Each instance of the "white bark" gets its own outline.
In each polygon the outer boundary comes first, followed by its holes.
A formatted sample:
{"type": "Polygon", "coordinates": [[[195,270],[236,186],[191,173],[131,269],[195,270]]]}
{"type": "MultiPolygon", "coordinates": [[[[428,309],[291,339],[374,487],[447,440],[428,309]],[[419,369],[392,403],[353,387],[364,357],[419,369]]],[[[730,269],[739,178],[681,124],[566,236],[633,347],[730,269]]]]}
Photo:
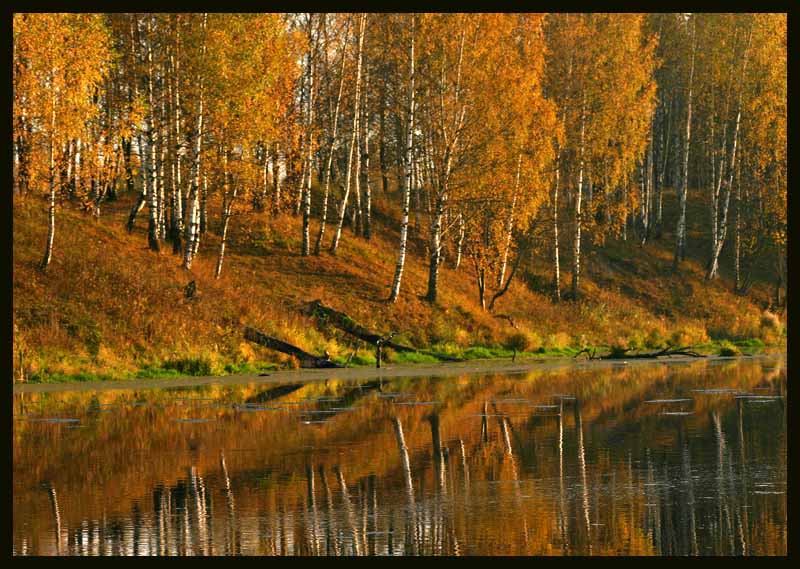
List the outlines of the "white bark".
{"type": "Polygon", "coordinates": [[[580,259],[581,249],[581,210],[582,190],[584,171],[585,129],[585,111],[586,101],[584,92],[581,110],[581,126],[579,156],[579,172],[575,203],[575,232],[572,283],[572,295],[573,299],[577,299],[579,292],[580,259]]]}
{"type": "MultiPolygon", "coordinates": [[[[313,52],[315,48],[312,44],[309,48],[308,58],[309,76],[308,119],[307,127],[308,131],[307,170],[307,182],[303,197],[303,219],[302,242],[302,256],[308,256],[310,252],[310,237],[309,232],[311,209],[311,195],[313,155],[313,132],[314,110],[314,63],[313,52]]],[[[311,36],[311,20],[309,20],[309,36],[311,36]]]]}
{"type": "Polygon", "coordinates": [[[503,282],[507,266],[508,255],[510,250],[512,234],[514,225],[515,206],[516,204],[520,180],[522,155],[521,152],[518,157],[515,182],[509,214],[506,224],[505,233],[505,242],[503,248],[503,252],[500,269],[497,281],[497,287],[501,286],[503,282]]]}
{"type": "Polygon", "coordinates": [[[399,296],[406,254],[409,219],[410,197],[412,178],[413,143],[415,103],[415,16],[411,14],[411,38],[409,52],[409,96],[408,121],[406,137],[404,182],[398,258],[396,265],[389,301],[394,303],[399,296]]]}
{"type": "Polygon", "coordinates": [[[324,190],[320,226],[316,241],[314,248],[314,254],[319,255],[322,242],[324,235],[327,218],[331,172],[333,157],[336,148],[338,123],[344,82],[344,71],[346,59],[346,48],[349,35],[349,29],[344,38],[341,50],[341,58],[339,87],[334,112],[330,146],[324,174],[324,190]]]}
{"type": "MultiPolygon", "coordinates": [[[[189,205],[189,222],[186,229],[187,231],[183,265],[186,270],[190,269],[199,245],[200,232],[199,227],[199,202],[201,159],[204,119],[204,105],[203,76],[201,71],[198,78],[199,88],[197,128],[195,136],[191,186],[188,199],[189,205]]],[[[204,61],[206,48],[205,43],[205,30],[207,22],[207,14],[203,15],[203,40],[202,53],[204,61]]]]}
{"type": "Polygon", "coordinates": [[[355,148],[357,130],[358,132],[359,108],[363,44],[366,14],[362,14],[359,21],[357,64],[354,101],[354,114],[347,169],[343,199],[338,214],[338,219],[332,242],[330,248],[330,252],[335,255],[337,251],[345,216],[351,180],[353,156],[355,148]]]}
{"type": "Polygon", "coordinates": [[[685,259],[686,229],[686,204],[688,189],[688,175],[689,153],[691,141],[692,97],[692,87],[694,71],[696,45],[694,15],[693,17],[691,62],[688,81],[687,96],[687,113],[686,120],[682,162],[683,166],[681,174],[681,186],[678,194],[679,204],[679,214],[676,231],[676,246],[673,267],[677,269],[679,261],[685,259]]]}

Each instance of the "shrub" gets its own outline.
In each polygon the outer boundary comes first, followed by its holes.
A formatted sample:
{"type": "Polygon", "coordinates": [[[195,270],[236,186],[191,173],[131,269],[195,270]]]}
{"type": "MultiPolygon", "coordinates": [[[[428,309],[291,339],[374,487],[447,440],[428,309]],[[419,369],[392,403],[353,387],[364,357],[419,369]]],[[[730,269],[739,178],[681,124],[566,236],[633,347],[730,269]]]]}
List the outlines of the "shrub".
{"type": "Polygon", "coordinates": [[[648,334],[645,343],[647,347],[655,349],[659,349],[664,348],[667,342],[663,335],[663,331],[657,328],[652,328],[648,334]]]}
{"type": "Polygon", "coordinates": [[[544,347],[548,350],[563,349],[569,346],[570,342],[570,336],[562,331],[557,333],[548,335],[544,343],[544,347]]]}
{"type": "Polygon", "coordinates": [[[670,346],[678,347],[693,346],[699,344],[707,343],[709,340],[705,327],[692,324],[688,324],[672,332],[668,342],[670,346]]]}
{"type": "Polygon", "coordinates": [[[618,337],[611,343],[610,348],[610,355],[613,357],[622,357],[629,351],[630,347],[629,343],[627,339],[622,337],[618,337]]]}
{"type": "Polygon", "coordinates": [[[505,349],[518,352],[524,352],[528,350],[529,346],[529,340],[528,335],[522,332],[515,332],[507,335],[503,340],[502,345],[505,349]]]}
{"type": "Polygon", "coordinates": [[[720,341],[719,354],[721,356],[735,356],[741,353],[737,346],[732,343],[728,341],[720,341]]]}
{"type": "Polygon", "coordinates": [[[761,315],[760,323],[762,328],[770,329],[780,333],[782,329],[782,324],[779,316],[767,310],[761,315]]]}
{"type": "Polygon", "coordinates": [[[170,369],[175,370],[182,374],[197,376],[212,375],[213,364],[209,358],[203,356],[195,358],[184,358],[168,361],[163,364],[164,369],[170,369]]]}

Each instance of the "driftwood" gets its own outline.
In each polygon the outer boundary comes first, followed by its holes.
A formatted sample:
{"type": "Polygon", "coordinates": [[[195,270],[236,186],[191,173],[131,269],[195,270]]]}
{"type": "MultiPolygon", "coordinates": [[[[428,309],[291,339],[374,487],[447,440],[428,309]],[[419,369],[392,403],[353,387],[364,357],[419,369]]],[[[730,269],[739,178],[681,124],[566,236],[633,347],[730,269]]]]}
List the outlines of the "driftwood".
{"type": "Polygon", "coordinates": [[[395,333],[385,336],[372,332],[355,321],[346,314],[326,306],[319,300],[315,300],[304,305],[301,309],[302,314],[316,317],[320,321],[330,324],[338,329],[378,348],[390,348],[399,352],[414,352],[429,355],[446,361],[462,361],[462,359],[451,356],[418,349],[393,342],[391,338],[395,333]]]}
{"type": "Polygon", "coordinates": [[[272,337],[268,336],[253,328],[249,327],[245,327],[244,332],[244,338],[247,340],[268,348],[274,350],[299,358],[301,368],[342,368],[343,366],[332,361],[326,357],[319,357],[309,353],[297,347],[272,337]]]}
{"type": "Polygon", "coordinates": [[[680,355],[701,358],[707,357],[690,350],[688,346],[677,348],[665,348],[657,352],[653,352],[641,354],[636,354],[628,355],[629,349],[612,351],[611,353],[604,356],[596,356],[596,350],[594,347],[591,352],[588,348],[584,348],[573,357],[576,358],[585,352],[588,356],[588,360],[605,360],[628,359],[653,359],[661,357],[666,357],[680,355]]]}

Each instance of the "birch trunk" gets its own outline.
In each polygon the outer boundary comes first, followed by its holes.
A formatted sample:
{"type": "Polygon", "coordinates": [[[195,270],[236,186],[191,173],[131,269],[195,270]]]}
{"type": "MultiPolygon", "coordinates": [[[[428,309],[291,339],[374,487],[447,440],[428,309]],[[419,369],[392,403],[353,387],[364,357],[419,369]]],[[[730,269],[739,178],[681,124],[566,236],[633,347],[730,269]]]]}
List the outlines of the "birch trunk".
{"type": "Polygon", "coordinates": [[[56,96],[54,91],[51,101],[52,105],[50,121],[49,152],[49,172],[48,176],[49,196],[48,223],[48,232],[45,251],[43,258],[40,264],[40,270],[45,271],[51,262],[55,229],[56,188],[55,139],[56,117],[56,96]]]}
{"type": "MultiPolygon", "coordinates": [[[[465,37],[465,30],[462,31],[456,70],[456,82],[454,96],[454,108],[457,109],[453,122],[452,138],[448,144],[446,128],[442,128],[445,143],[444,156],[444,163],[441,176],[437,178],[437,192],[433,219],[431,224],[429,245],[430,251],[428,287],[425,299],[430,302],[436,302],[438,294],[438,283],[439,269],[442,259],[442,223],[449,192],[449,181],[451,170],[466,112],[466,104],[461,102],[461,68],[463,60],[465,37]]],[[[444,123],[444,113],[442,108],[442,118],[444,123]]]]}
{"type": "Polygon", "coordinates": [[[228,169],[228,153],[226,150],[223,157],[223,197],[224,201],[223,206],[222,232],[219,252],[215,272],[215,278],[219,279],[223,263],[226,245],[228,227],[234,201],[236,199],[238,186],[234,182],[232,191],[229,197],[230,185],[230,177],[228,169]]]}
{"type": "Polygon", "coordinates": [[[435,206],[433,221],[431,227],[429,268],[428,289],[425,299],[431,302],[436,302],[438,294],[438,285],[439,267],[442,259],[441,254],[442,241],[441,240],[441,229],[446,201],[446,191],[442,191],[438,197],[435,206]]]}
{"type": "MultiPolygon", "coordinates": [[[[415,99],[415,57],[414,53],[415,43],[415,19],[412,13],[411,18],[411,38],[409,54],[409,92],[408,125],[406,136],[405,166],[399,250],[389,301],[394,303],[399,295],[406,254],[409,219],[410,197],[412,170],[413,142],[415,99]]],[[[384,172],[384,191],[386,188],[386,177],[384,172]]]]}
{"type": "Polygon", "coordinates": [[[505,241],[503,248],[503,252],[500,270],[497,281],[497,287],[502,285],[505,275],[507,265],[508,255],[510,250],[514,221],[515,208],[519,187],[521,168],[522,154],[519,154],[518,159],[516,177],[508,219],[506,224],[505,241]]]}
{"type": "MultiPolygon", "coordinates": [[[[465,238],[466,230],[465,223],[463,218],[463,214],[459,213],[458,220],[458,235],[456,245],[456,258],[454,268],[456,271],[460,267],[460,263],[462,258],[463,246],[465,238]]],[[[418,214],[417,217],[418,220],[418,214]]]]}
{"type": "Polygon", "coordinates": [[[575,232],[572,283],[572,295],[573,299],[577,299],[579,292],[580,261],[581,247],[581,206],[584,169],[585,124],[585,106],[586,104],[584,92],[581,110],[581,127],[580,138],[579,161],[579,172],[575,203],[575,232]]]}
{"type": "Polygon", "coordinates": [[[346,34],[341,48],[342,54],[340,68],[340,78],[338,91],[334,113],[329,152],[325,168],[324,179],[324,190],[320,226],[314,248],[314,254],[319,256],[327,220],[327,213],[329,201],[329,193],[333,156],[336,148],[338,124],[340,111],[344,80],[344,71],[346,59],[346,47],[349,36],[349,30],[346,34]]]}
{"type": "Polygon", "coordinates": [[[693,19],[691,60],[687,91],[687,111],[682,161],[681,182],[680,189],[678,194],[679,204],[679,213],[676,231],[676,246],[673,264],[673,268],[677,270],[680,260],[685,259],[686,234],[686,205],[688,190],[688,176],[689,154],[691,139],[692,101],[692,89],[694,69],[696,45],[695,32],[695,24],[693,19]]]}
{"type": "Polygon", "coordinates": [[[173,184],[173,225],[172,229],[173,237],[173,252],[177,254],[182,250],[181,236],[184,232],[184,224],[183,193],[181,176],[182,172],[182,152],[183,146],[181,132],[180,81],[180,36],[176,26],[176,44],[173,67],[174,73],[174,122],[175,154],[173,184]]]}
{"type": "Polygon", "coordinates": [[[207,176],[207,172],[204,171],[203,176],[203,184],[200,193],[199,227],[199,234],[205,234],[207,230],[207,222],[208,218],[207,207],[208,193],[207,176]]]}
{"type": "Polygon", "coordinates": [[[561,300],[560,285],[559,239],[558,232],[558,200],[560,176],[560,152],[556,159],[555,182],[552,196],[553,218],[554,269],[554,281],[553,279],[554,296],[557,302],[561,300]]]}
{"type": "Polygon", "coordinates": [[[272,176],[273,194],[273,215],[277,215],[280,211],[281,194],[280,175],[279,150],[278,143],[275,141],[272,154],[272,170],[273,178],[272,176]]]}
{"type": "MultiPolygon", "coordinates": [[[[199,228],[199,203],[201,159],[204,119],[204,103],[203,76],[201,71],[198,81],[199,85],[199,93],[197,127],[195,138],[191,185],[188,199],[189,209],[189,222],[186,228],[186,243],[183,266],[186,270],[190,269],[199,244],[200,233],[199,228]]],[[[207,14],[203,15],[203,36],[202,55],[204,61],[206,48],[205,43],[205,32],[207,21],[207,14]]]]}
{"type": "MultiPolygon", "coordinates": [[[[310,237],[309,232],[310,226],[311,204],[312,167],[313,163],[313,131],[314,109],[314,74],[313,47],[311,47],[308,56],[309,77],[308,122],[307,175],[307,182],[303,194],[303,218],[302,241],[302,256],[308,256],[310,252],[310,237]]],[[[311,36],[311,21],[309,15],[309,36],[311,36]]]]}
{"type": "Polygon", "coordinates": [[[147,74],[148,109],[146,115],[148,167],[148,173],[150,191],[148,197],[149,218],[148,223],[148,244],[150,249],[154,251],[160,251],[158,203],[157,167],[155,121],[154,112],[155,103],[153,79],[152,32],[151,17],[148,16],[147,23],[146,59],[148,67],[147,74]]]}
{"type": "Polygon", "coordinates": [[[371,240],[371,189],[370,166],[369,141],[370,131],[370,121],[368,96],[369,90],[369,75],[365,72],[364,89],[363,112],[363,135],[364,151],[362,157],[362,161],[364,174],[363,235],[366,240],[371,240]]]}
{"type": "MultiPolygon", "coordinates": [[[[722,217],[720,221],[718,230],[714,235],[711,261],[706,278],[710,280],[718,276],[719,257],[726,239],[729,206],[736,166],[738,139],[740,129],[742,110],[742,103],[744,87],[744,80],[748,63],[748,56],[752,34],[749,32],[744,52],[744,60],[740,77],[736,116],[730,161],[727,167],[727,175],[725,197],[722,207],[722,217]]],[[[719,183],[721,184],[723,174],[721,170],[719,183]]]]}
{"type": "Polygon", "coordinates": [[[365,26],[366,14],[362,14],[359,21],[357,64],[354,101],[354,112],[353,125],[348,158],[347,172],[345,178],[345,185],[343,199],[338,214],[338,219],[332,242],[330,248],[330,252],[335,255],[337,251],[345,216],[350,185],[352,169],[353,156],[358,126],[358,121],[360,93],[360,84],[364,31],[365,26]]]}
{"type": "MultiPolygon", "coordinates": [[[[361,121],[359,120],[359,126],[356,130],[355,147],[355,161],[353,178],[354,186],[354,192],[355,202],[352,209],[352,227],[355,235],[361,235],[363,231],[363,217],[362,200],[360,179],[361,177],[361,146],[360,125],[361,121]]],[[[359,107],[359,119],[361,118],[360,113],[361,109],[359,107]]]]}

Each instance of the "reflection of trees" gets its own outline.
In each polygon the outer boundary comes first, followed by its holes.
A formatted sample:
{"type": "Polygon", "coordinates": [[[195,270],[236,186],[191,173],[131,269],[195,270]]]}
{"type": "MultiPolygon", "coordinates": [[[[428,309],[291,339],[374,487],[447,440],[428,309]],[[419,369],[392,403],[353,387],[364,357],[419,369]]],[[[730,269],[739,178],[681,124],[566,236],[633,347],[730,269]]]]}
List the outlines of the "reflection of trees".
{"type": "MultiPolygon", "coordinates": [[[[695,554],[708,551],[760,553],[771,538],[773,550],[785,549],[785,514],[776,498],[748,498],[753,476],[746,470],[746,460],[783,460],[784,437],[774,441],[747,438],[750,407],[729,397],[710,397],[697,402],[697,409],[717,412],[673,420],[706,430],[690,433],[659,416],[657,408],[637,403],[660,389],[629,371],[624,382],[605,381],[607,392],[599,402],[592,381],[555,378],[554,383],[509,381],[503,378],[471,382],[469,390],[443,391],[441,384],[427,385],[415,393],[417,400],[442,400],[432,415],[429,407],[398,406],[372,395],[360,407],[320,426],[300,427],[292,413],[240,413],[237,421],[190,427],[198,443],[197,462],[179,472],[177,483],[165,478],[124,514],[118,509],[105,518],[93,514],[76,519],[72,502],[58,514],[63,552],[205,554],[221,552],[282,554],[489,553],[487,543],[512,553],[648,553],[695,554]],[[563,413],[569,401],[559,400],[558,414],[546,419],[522,404],[504,403],[490,415],[485,401],[500,400],[508,391],[538,403],[557,390],[579,396],[572,413],[563,413]],[[216,454],[216,464],[206,458],[220,447],[234,449],[255,445],[245,454],[216,454]],[[714,488],[714,500],[697,500],[699,483],[714,488]],[[342,464],[332,488],[324,473],[335,464],[342,464]],[[706,465],[716,469],[707,480],[695,481],[706,465]],[[219,512],[212,511],[211,495],[225,501],[219,512]],[[355,441],[357,446],[338,446],[339,441],[355,441]],[[707,550],[710,535],[717,545],[707,550]],[[645,539],[642,529],[653,529],[645,539]]],[[[148,432],[132,412],[124,417],[139,440],[147,440],[148,432]]],[[[189,429],[161,422],[158,412],[146,415],[150,428],[189,429]]],[[[736,386],[756,385],[762,376],[741,374],[736,386]]],[[[56,486],[73,497],[76,491],[55,473],[56,486]]],[[[172,464],[156,450],[152,454],[157,467],[172,464]]],[[[230,411],[214,411],[224,419],[230,411]]]]}

